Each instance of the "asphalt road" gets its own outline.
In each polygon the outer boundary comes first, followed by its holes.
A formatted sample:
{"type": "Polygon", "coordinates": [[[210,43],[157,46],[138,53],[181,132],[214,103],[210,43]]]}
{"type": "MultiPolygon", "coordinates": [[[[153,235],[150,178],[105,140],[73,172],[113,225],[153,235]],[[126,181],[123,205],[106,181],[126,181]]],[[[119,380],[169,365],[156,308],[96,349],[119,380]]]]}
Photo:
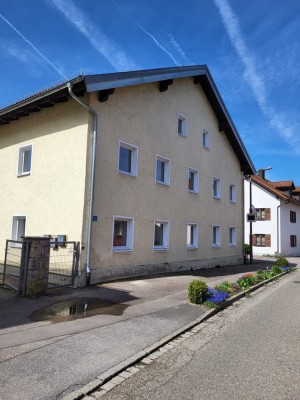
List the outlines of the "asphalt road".
{"type": "Polygon", "coordinates": [[[159,358],[100,398],[107,400],[141,400],[145,399],[158,400],[206,399],[217,400],[300,400],[300,269],[296,272],[243,300],[214,317],[199,331],[159,358]]]}

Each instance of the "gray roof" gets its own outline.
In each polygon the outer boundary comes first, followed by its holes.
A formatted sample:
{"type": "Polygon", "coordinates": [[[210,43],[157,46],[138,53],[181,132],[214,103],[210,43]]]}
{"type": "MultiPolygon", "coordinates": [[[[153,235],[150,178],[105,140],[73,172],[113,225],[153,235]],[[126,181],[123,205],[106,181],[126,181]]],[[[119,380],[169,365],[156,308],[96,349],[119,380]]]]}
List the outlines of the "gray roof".
{"type": "Polygon", "coordinates": [[[180,78],[193,77],[195,83],[200,84],[217,117],[219,124],[219,130],[224,131],[240,162],[242,170],[246,173],[255,173],[255,167],[233,122],[214,81],[207,66],[205,65],[197,65],[193,66],[176,67],[113,73],[92,75],[80,75],[72,79],[35,94],[0,110],[0,124],[5,124],[43,108],[68,99],[69,96],[67,87],[67,83],[72,82],[75,94],[81,95],[85,92],[93,92],[141,84],[166,81],[180,78]]]}

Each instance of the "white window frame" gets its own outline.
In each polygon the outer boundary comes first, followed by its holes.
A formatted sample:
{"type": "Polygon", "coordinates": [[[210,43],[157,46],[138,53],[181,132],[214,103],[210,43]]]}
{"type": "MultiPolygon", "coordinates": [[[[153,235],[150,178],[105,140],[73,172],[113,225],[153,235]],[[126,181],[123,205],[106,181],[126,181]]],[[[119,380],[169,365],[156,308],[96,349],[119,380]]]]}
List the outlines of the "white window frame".
{"type": "Polygon", "coordinates": [[[188,223],[187,226],[187,233],[186,242],[187,248],[188,250],[197,249],[198,247],[198,224],[196,223],[188,223]],[[188,231],[189,227],[191,227],[195,228],[193,234],[193,243],[191,244],[188,243],[188,231]]]}
{"type": "Polygon", "coordinates": [[[122,252],[130,252],[133,250],[134,232],[134,219],[133,217],[119,216],[113,216],[112,233],[112,252],[117,252],[115,253],[122,252]],[[116,219],[118,221],[125,221],[127,222],[127,226],[126,245],[124,246],[115,246],[113,245],[114,239],[114,227],[116,219]]]}
{"type": "Polygon", "coordinates": [[[154,251],[165,251],[169,249],[169,242],[170,226],[170,222],[167,220],[156,220],[154,221],[153,240],[153,247],[154,251]],[[155,245],[155,224],[158,223],[159,223],[164,225],[163,234],[163,245],[155,245]]]}
{"type": "Polygon", "coordinates": [[[213,225],[212,228],[212,247],[220,247],[221,245],[221,229],[220,225],[213,225]],[[214,229],[216,229],[216,242],[214,242],[214,236],[213,231],[214,233],[214,229]]]}
{"type": "Polygon", "coordinates": [[[192,168],[188,168],[188,191],[192,193],[199,193],[199,171],[196,169],[192,168]],[[193,190],[189,189],[189,178],[190,172],[194,173],[194,188],[193,190]]]}
{"type": "Polygon", "coordinates": [[[229,187],[229,201],[232,203],[236,203],[237,196],[235,195],[237,194],[236,185],[234,184],[230,184],[229,187]],[[232,189],[232,193],[233,195],[231,199],[231,187],[232,189]]]}
{"type": "Polygon", "coordinates": [[[231,247],[235,247],[236,245],[236,227],[232,226],[230,226],[229,229],[229,244],[231,247]],[[230,241],[231,238],[230,237],[230,231],[233,230],[232,233],[233,231],[232,239],[234,240],[230,241]]]}
{"type": "Polygon", "coordinates": [[[202,144],[205,149],[209,149],[210,147],[210,135],[208,131],[207,130],[203,130],[202,139],[202,144]]]}
{"type": "Polygon", "coordinates": [[[187,137],[187,118],[183,115],[179,113],[178,112],[177,119],[177,132],[180,136],[185,137],[187,137]],[[182,132],[179,132],[178,125],[178,121],[181,120],[182,122],[182,132]]]}
{"type": "MultiPolygon", "coordinates": [[[[12,240],[17,241],[18,241],[18,228],[19,220],[21,219],[25,219],[25,232],[23,233],[26,233],[26,228],[27,216],[23,214],[19,215],[14,215],[12,219],[12,227],[11,236],[12,240]]],[[[12,246],[16,247],[20,245],[16,243],[14,243],[13,242],[12,246]]]]}
{"type": "Polygon", "coordinates": [[[118,173],[130,176],[136,177],[138,173],[138,147],[134,145],[120,140],[119,142],[118,153],[118,163],[117,170],[118,168],[118,173]],[[119,168],[120,162],[120,151],[121,147],[131,150],[131,172],[124,171],[119,168]]]}
{"type": "Polygon", "coordinates": [[[32,144],[29,144],[18,148],[18,166],[17,175],[18,177],[27,176],[31,174],[32,168],[32,158],[33,148],[32,144]],[[32,151],[31,152],[30,165],[30,170],[25,172],[24,171],[24,153],[28,150],[32,151]]]}
{"type": "Polygon", "coordinates": [[[221,199],[221,179],[216,177],[213,177],[212,180],[212,192],[213,198],[220,199],[221,199]],[[218,192],[215,196],[214,191],[214,182],[217,182],[217,190],[218,188],[217,192],[218,192]]]}
{"type": "Polygon", "coordinates": [[[170,180],[171,164],[171,160],[163,156],[157,154],[156,156],[155,167],[155,182],[159,184],[166,185],[170,185],[170,180]],[[165,163],[165,167],[164,171],[165,179],[164,181],[157,180],[157,162],[158,160],[165,163]]]}

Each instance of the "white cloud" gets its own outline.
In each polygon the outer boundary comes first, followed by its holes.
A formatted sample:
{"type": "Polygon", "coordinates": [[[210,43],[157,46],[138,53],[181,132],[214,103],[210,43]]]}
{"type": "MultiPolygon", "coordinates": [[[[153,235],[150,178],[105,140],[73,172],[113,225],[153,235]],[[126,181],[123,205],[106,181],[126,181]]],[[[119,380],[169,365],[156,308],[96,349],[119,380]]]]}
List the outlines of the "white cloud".
{"type": "Polygon", "coordinates": [[[190,65],[194,65],[194,63],[191,63],[183,49],[181,48],[180,44],[176,41],[175,37],[171,34],[168,34],[168,35],[170,39],[171,43],[175,49],[180,55],[185,62],[186,64],[190,65]]]}
{"type": "MultiPolygon", "coordinates": [[[[267,119],[269,123],[279,134],[285,141],[294,146],[299,143],[299,139],[296,136],[294,131],[283,117],[272,106],[268,99],[264,76],[258,73],[256,66],[255,58],[246,44],[242,35],[238,18],[233,11],[228,1],[229,0],[213,0],[218,9],[224,25],[231,42],[244,66],[244,78],[246,79],[252,90],[255,98],[261,111],[267,119]]],[[[294,150],[299,152],[300,150],[294,150]]]]}
{"type": "Polygon", "coordinates": [[[116,70],[134,70],[139,69],[138,65],[113,41],[106,36],[89,18],[80,8],[76,6],[72,0],[51,0],[54,6],[62,13],[69,23],[75,27],[89,42],[116,70]]]}

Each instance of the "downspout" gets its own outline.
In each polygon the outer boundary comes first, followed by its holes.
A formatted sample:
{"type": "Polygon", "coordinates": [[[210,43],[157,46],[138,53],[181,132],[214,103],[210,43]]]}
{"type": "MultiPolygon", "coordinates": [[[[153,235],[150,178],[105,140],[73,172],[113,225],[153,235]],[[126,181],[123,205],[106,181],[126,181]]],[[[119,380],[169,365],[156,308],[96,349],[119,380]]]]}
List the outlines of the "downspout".
{"type": "Polygon", "coordinates": [[[278,205],[277,208],[277,253],[279,253],[279,208],[290,203],[290,200],[287,200],[287,202],[283,204],[278,205]]]}
{"type": "Polygon", "coordinates": [[[72,90],[73,84],[67,81],[67,85],[70,96],[82,106],[94,115],[93,139],[92,152],[91,180],[90,183],[90,201],[89,208],[88,231],[87,245],[86,268],[86,285],[89,286],[90,284],[91,272],[90,268],[91,252],[91,247],[92,225],[93,212],[94,194],[95,171],[96,155],[97,133],[97,127],[98,119],[97,112],[85,103],[74,94],[72,90]]]}

